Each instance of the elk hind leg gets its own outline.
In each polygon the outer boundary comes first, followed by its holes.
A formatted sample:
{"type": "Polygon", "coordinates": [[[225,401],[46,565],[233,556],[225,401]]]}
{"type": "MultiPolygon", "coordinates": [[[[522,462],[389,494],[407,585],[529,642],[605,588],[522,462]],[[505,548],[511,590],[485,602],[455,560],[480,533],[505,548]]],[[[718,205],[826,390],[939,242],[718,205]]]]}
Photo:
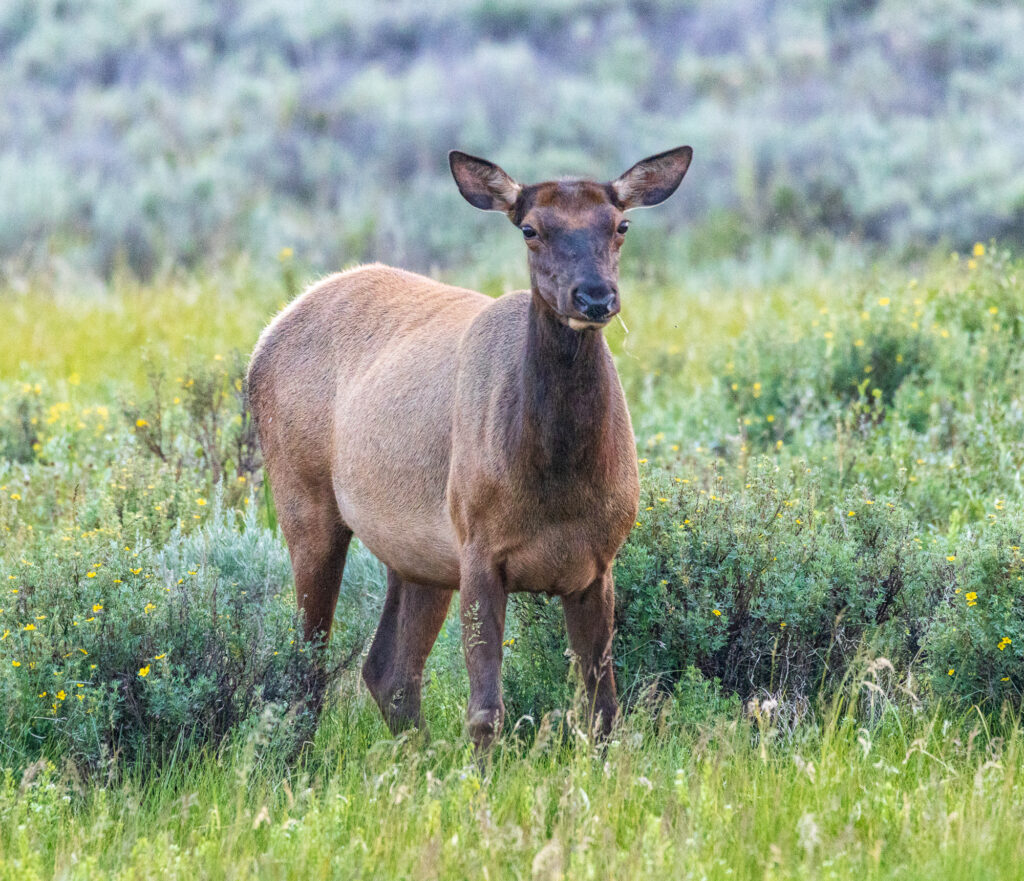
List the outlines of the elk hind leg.
{"type": "Polygon", "coordinates": [[[423,727],[421,711],[421,688],[425,663],[447,614],[454,591],[420,585],[404,580],[389,568],[387,594],[379,625],[363,668],[363,677],[393,734],[410,727],[423,727]]]}
{"type": "Polygon", "coordinates": [[[330,635],[348,549],[353,534],[340,520],[336,508],[325,508],[288,525],[282,524],[291,556],[295,580],[297,604],[303,617],[304,635],[307,641],[327,641],[330,635]]]}
{"type": "Polygon", "coordinates": [[[315,645],[315,657],[310,672],[306,701],[315,716],[319,716],[326,693],[328,676],[324,651],[331,629],[348,549],[353,534],[342,521],[332,496],[310,491],[304,487],[288,492],[291,487],[283,479],[272,483],[280,524],[288,545],[295,581],[297,605],[303,621],[304,638],[315,645]]]}
{"type": "Polygon", "coordinates": [[[291,560],[295,583],[297,605],[303,620],[304,636],[307,641],[327,640],[330,633],[352,531],[342,522],[331,488],[312,485],[289,470],[273,467],[275,463],[268,457],[268,469],[280,526],[286,540],[291,560]]]}

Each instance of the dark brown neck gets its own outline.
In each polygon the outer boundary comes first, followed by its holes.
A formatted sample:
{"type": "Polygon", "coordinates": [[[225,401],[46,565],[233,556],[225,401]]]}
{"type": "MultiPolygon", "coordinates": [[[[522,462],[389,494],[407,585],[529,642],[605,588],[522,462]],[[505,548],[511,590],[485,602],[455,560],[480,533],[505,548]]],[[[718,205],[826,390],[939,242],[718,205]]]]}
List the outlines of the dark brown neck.
{"type": "Polygon", "coordinates": [[[526,349],[521,374],[521,429],[518,452],[522,461],[542,483],[549,485],[584,470],[589,472],[600,471],[608,466],[607,442],[614,400],[614,367],[598,330],[574,331],[562,323],[535,290],[529,308],[526,349]]]}

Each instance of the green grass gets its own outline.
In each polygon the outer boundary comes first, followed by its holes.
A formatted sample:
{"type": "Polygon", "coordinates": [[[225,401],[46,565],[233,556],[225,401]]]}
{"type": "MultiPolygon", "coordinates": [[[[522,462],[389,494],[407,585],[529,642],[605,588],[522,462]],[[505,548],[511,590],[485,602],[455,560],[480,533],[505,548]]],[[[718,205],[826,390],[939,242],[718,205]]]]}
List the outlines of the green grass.
{"type": "Polygon", "coordinates": [[[53,765],[7,778],[0,787],[0,878],[588,878],[1018,878],[1024,851],[1020,834],[1024,740],[1014,718],[999,724],[976,717],[916,716],[888,707],[871,727],[862,727],[840,706],[790,731],[764,713],[756,720],[687,714],[676,709],[629,719],[606,749],[596,749],[567,724],[529,743],[510,738],[480,765],[461,736],[457,706],[438,720],[438,685],[431,689],[435,738],[429,745],[389,740],[372,704],[353,693],[323,721],[315,744],[300,765],[287,769],[261,753],[257,733],[221,757],[201,756],[193,764],[154,771],[143,766],[115,785],[83,785],[53,765]]]}
{"type": "MultiPolygon", "coordinates": [[[[491,756],[478,761],[461,731],[467,691],[456,619],[449,620],[431,658],[424,703],[433,739],[392,741],[357,677],[358,657],[381,601],[381,569],[362,549],[351,555],[332,650],[340,667],[327,712],[314,735],[302,707],[309,655],[297,637],[287,560],[247,437],[236,381],[259,330],[296,287],[298,271],[285,262],[278,277],[255,277],[248,271],[141,286],[125,279],[88,294],[36,286],[0,292],[0,773],[0,879],[65,878],[964,878],[1020,876],[1023,742],[1019,716],[1024,683],[1024,264],[992,247],[970,259],[938,256],[912,268],[813,271],[786,285],[719,284],[709,273],[683,280],[625,279],[624,323],[608,330],[637,430],[643,489],[640,517],[617,566],[618,674],[629,709],[611,744],[597,748],[575,727],[557,604],[515,605],[504,666],[511,730],[491,756]]],[[[498,292],[503,282],[465,272],[449,280],[498,292]]]]}

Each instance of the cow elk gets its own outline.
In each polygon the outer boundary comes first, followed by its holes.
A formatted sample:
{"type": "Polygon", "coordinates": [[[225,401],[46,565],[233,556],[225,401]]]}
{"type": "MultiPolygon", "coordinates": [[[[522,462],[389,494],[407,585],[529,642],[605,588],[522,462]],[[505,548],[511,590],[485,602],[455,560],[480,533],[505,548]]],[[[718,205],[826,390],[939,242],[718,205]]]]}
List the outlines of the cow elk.
{"type": "Polygon", "coordinates": [[[635,440],[622,388],[602,330],[619,311],[618,266],[630,209],[661,203],[677,189],[692,159],[687,146],[644,159],[610,184],[575,178],[522,186],[492,162],[452,150],[448,161],[460,192],[473,207],[503,213],[520,230],[526,246],[531,289],[493,298],[376,263],[335,274],[313,285],[276,317],[259,338],[249,369],[249,394],[281,527],[288,543],[306,638],[329,637],[349,542],[356,535],[387,568],[387,593],[379,625],[363,669],[364,680],[393,732],[420,723],[423,666],[458,590],[462,635],[469,678],[468,731],[479,748],[498,736],[504,715],[500,675],[507,597],[515,591],[561,596],[570,644],[586,688],[593,723],[606,735],[618,711],[611,655],[614,605],[612,563],[636,518],[639,494],[635,440]]]}

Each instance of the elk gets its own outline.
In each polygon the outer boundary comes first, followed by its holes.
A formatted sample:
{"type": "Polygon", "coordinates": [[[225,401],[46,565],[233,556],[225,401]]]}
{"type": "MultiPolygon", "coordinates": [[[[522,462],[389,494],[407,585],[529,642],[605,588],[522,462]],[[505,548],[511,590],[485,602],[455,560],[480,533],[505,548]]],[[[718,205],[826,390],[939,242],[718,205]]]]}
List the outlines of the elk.
{"type": "Polygon", "coordinates": [[[504,716],[500,672],[507,594],[523,590],[560,596],[571,646],[599,733],[608,734],[618,710],[611,654],[614,604],[612,562],[637,518],[639,487],[635,441],[625,398],[602,328],[620,311],[617,264],[629,223],[624,212],[664,201],[677,189],[692,160],[692,148],[680,147],[642,160],[610,184],[575,178],[522,186],[492,162],[453,150],[449,166],[462,196],[476,208],[504,213],[521,232],[526,248],[531,289],[494,298],[376,263],[334,274],[313,285],[282,311],[260,335],[247,373],[250,401],[281,527],[287,541],[307,639],[329,637],[349,542],[355,535],[387,567],[387,590],[382,615],[363,668],[364,680],[392,732],[421,724],[421,687],[424,664],[446,617],[454,591],[459,591],[463,646],[469,675],[468,734],[483,749],[500,733],[504,716]]]}

